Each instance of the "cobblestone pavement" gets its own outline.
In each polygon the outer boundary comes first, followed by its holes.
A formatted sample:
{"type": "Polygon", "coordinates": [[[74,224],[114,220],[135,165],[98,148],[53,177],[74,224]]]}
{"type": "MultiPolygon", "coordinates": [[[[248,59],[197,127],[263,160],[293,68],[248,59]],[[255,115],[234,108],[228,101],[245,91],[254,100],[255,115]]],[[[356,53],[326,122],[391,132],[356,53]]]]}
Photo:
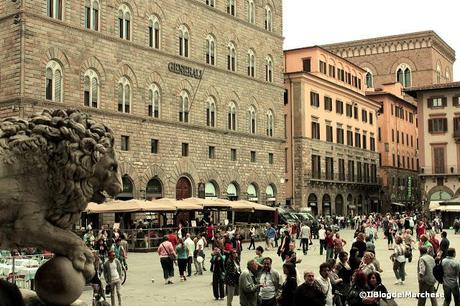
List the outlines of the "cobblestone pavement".
{"type": "MultiPolygon", "coordinates": [[[[215,301],[213,297],[211,283],[212,275],[209,271],[209,252],[208,248],[206,263],[207,271],[201,276],[192,276],[185,282],[179,282],[177,266],[175,266],[175,283],[171,285],[164,284],[158,253],[130,253],[128,260],[129,268],[127,281],[122,288],[123,306],[152,305],[158,306],[189,305],[226,305],[226,300],[215,301]]],[[[404,285],[394,285],[395,277],[392,268],[392,263],[389,258],[392,251],[387,250],[387,241],[381,238],[376,241],[376,254],[383,270],[382,276],[383,282],[389,292],[418,292],[418,284],[416,276],[416,263],[418,259],[418,251],[414,251],[414,260],[406,265],[407,278],[404,285]]],[[[298,273],[303,275],[304,270],[313,270],[318,276],[319,265],[325,260],[325,256],[319,256],[319,240],[314,240],[313,249],[307,256],[303,256],[302,262],[297,265],[298,273]]],[[[282,263],[275,251],[267,251],[263,254],[274,258],[273,268],[281,272],[282,263]]],[[[245,266],[247,261],[254,256],[255,252],[247,250],[248,243],[244,243],[245,248],[242,254],[242,266],[245,266]]],[[[348,252],[352,239],[353,232],[349,230],[341,230],[341,236],[350,243],[345,248],[348,252]]],[[[447,232],[452,246],[460,246],[460,235],[454,236],[452,231],[447,232]]],[[[91,305],[92,290],[88,287],[80,298],[91,305]]],[[[403,306],[415,305],[416,299],[397,299],[398,305],[403,306]]],[[[233,305],[240,305],[237,297],[233,300],[233,305]]],[[[442,294],[442,285],[438,291],[442,294]]]]}

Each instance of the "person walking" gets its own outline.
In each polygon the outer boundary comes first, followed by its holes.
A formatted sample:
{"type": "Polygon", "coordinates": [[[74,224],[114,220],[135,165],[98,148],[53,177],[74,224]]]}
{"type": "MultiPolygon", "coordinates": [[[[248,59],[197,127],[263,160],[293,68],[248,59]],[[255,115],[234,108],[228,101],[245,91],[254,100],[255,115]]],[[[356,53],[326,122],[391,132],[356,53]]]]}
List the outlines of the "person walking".
{"type": "Polygon", "coordinates": [[[307,255],[309,243],[310,240],[311,242],[311,230],[307,223],[303,223],[303,224],[300,230],[300,237],[301,241],[300,244],[301,244],[304,255],[307,255]]]}
{"type": "Polygon", "coordinates": [[[215,248],[212,255],[211,260],[211,270],[213,274],[212,279],[213,294],[216,300],[220,299],[224,299],[225,295],[224,289],[225,267],[224,268],[225,257],[221,253],[220,249],[215,248]]]}
{"type": "Polygon", "coordinates": [[[325,241],[326,237],[326,231],[323,224],[321,224],[320,227],[319,231],[318,229],[318,233],[320,248],[320,255],[323,255],[323,249],[326,249],[326,245],[325,241]]]}
{"type": "MultiPolygon", "coordinates": [[[[433,274],[433,269],[435,266],[435,261],[433,257],[428,254],[428,249],[424,246],[419,247],[420,257],[418,263],[417,269],[419,288],[419,293],[430,294],[435,293],[436,291],[434,286],[436,282],[436,280],[433,274]]],[[[420,296],[418,300],[418,306],[424,306],[426,303],[426,297],[420,296]]],[[[432,306],[436,306],[438,305],[436,297],[430,297],[432,306]]]]}
{"type": "Polygon", "coordinates": [[[393,262],[393,269],[395,276],[397,280],[395,284],[396,285],[403,285],[405,280],[405,272],[406,256],[405,258],[406,251],[406,247],[401,237],[397,236],[395,240],[396,244],[394,248],[394,252],[391,256],[391,258],[393,262]]]}
{"type": "Polygon", "coordinates": [[[329,278],[329,272],[330,272],[328,263],[324,263],[320,265],[319,270],[320,276],[318,280],[319,283],[321,287],[322,291],[326,297],[324,306],[332,306],[333,304],[333,296],[331,280],[329,278]]]}
{"type": "Polygon", "coordinates": [[[456,254],[456,250],[454,248],[450,248],[445,253],[446,257],[443,259],[441,264],[444,272],[443,279],[443,288],[445,301],[444,302],[444,306],[449,306],[453,296],[454,304],[455,306],[459,306],[460,302],[459,285],[460,265],[459,261],[455,259],[456,254]]]}
{"type": "Polygon", "coordinates": [[[290,235],[288,231],[286,231],[285,230],[284,235],[281,245],[280,245],[278,250],[278,254],[282,259],[284,263],[285,259],[285,258],[288,253],[290,248],[289,246],[291,241],[290,239],[290,235]]]}
{"type": "Polygon", "coordinates": [[[163,270],[164,280],[165,278],[165,284],[173,284],[174,270],[174,261],[176,257],[177,259],[176,253],[171,242],[168,240],[168,236],[163,236],[163,242],[159,245],[158,249],[158,253],[160,258],[160,262],[163,270]]]}
{"type": "Polygon", "coordinates": [[[265,234],[266,236],[267,241],[267,245],[266,250],[272,250],[274,247],[274,243],[275,241],[276,231],[275,229],[270,223],[267,229],[265,234]]]}
{"type": "Polygon", "coordinates": [[[339,233],[335,233],[335,238],[333,242],[334,244],[334,259],[337,259],[338,255],[342,252],[344,251],[344,246],[346,245],[346,241],[342,238],[341,237],[339,233]]]}
{"type": "Polygon", "coordinates": [[[315,276],[314,272],[309,271],[304,273],[304,278],[305,282],[299,286],[297,288],[294,295],[294,306],[302,306],[306,305],[307,300],[309,306],[324,306],[325,304],[326,296],[323,292],[320,285],[316,279],[315,281],[315,276]]]}
{"type": "Polygon", "coordinates": [[[104,263],[103,268],[104,279],[109,286],[110,284],[111,305],[116,306],[115,297],[116,293],[118,300],[118,305],[120,306],[122,305],[121,288],[121,278],[120,278],[122,271],[122,267],[120,261],[116,257],[115,251],[110,251],[108,256],[108,260],[104,263]]]}
{"type": "Polygon", "coordinates": [[[185,248],[186,246],[188,258],[187,261],[187,277],[190,277],[192,273],[192,269],[193,257],[195,249],[195,244],[191,238],[191,234],[187,232],[186,237],[184,244],[185,248]]]}
{"type": "Polygon", "coordinates": [[[186,271],[188,259],[188,251],[182,239],[178,237],[178,243],[176,247],[177,258],[179,271],[181,281],[186,281],[185,271],[186,271]]]}
{"type": "Polygon", "coordinates": [[[280,297],[279,297],[277,302],[279,306],[294,306],[294,297],[297,286],[297,275],[296,270],[294,265],[290,263],[283,264],[283,272],[285,276],[285,281],[282,286],[281,293],[280,297]]]}
{"type": "Polygon", "coordinates": [[[276,270],[272,269],[272,260],[269,256],[263,259],[263,269],[259,277],[259,282],[261,286],[259,293],[260,306],[276,306],[277,302],[276,300],[279,291],[281,287],[281,279],[280,275],[276,270]]]}
{"type": "Polygon", "coordinates": [[[257,283],[256,276],[257,269],[258,267],[256,261],[253,259],[248,261],[247,265],[247,269],[242,272],[239,278],[239,282],[240,306],[258,306],[258,292],[261,285],[257,283]]]}
{"type": "Polygon", "coordinates": [[[447,232],[443,231],[441,234],[441,238],[440,246],[441,258],[445,258],[450,245],[450,241],[447,238],[447,232]]]}
{"type": "Polygon", "coordinates": [[[326,250],[326,261],[334,256],[334,235],[330,229],[329,228],[326,232],[325,242],[326,250]]]}
{"type": "Polygon", "coordinates": [[[251,246],[254,250],[255,248],[255,244],[256,230],[254,225],[252,225],[250,231],[250,244],[248,248],[248,250],[251,250],[251,246]]]}
{"type": "Polygon", "coordinates": [[[225,264],[225,277],[224,282],[226,286],[227,298],[227,306],[232,306],[233,297],[238,295],[238,288],[239,278],[241,274],[241,271],[238,258],[238,253],[233,249],[230,254],[228,259],[225,264]]]}

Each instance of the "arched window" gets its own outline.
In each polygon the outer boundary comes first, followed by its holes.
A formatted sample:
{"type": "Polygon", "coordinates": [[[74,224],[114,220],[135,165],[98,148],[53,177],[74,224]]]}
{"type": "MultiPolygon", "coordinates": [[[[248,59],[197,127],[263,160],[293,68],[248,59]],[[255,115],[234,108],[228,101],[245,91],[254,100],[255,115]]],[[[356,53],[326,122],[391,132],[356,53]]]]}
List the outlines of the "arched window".
{"type": "Polygon", "coordinates": [[[187,92],[186,91],[182,91],[180,95],[179,115],[179,121],[181,122],[188,123],[189,121],[189,96],[187,92]]]}
{"type": "Polygon", "coordinates": [[[369,88],[374,88],[374,85],[373,74],[371,70],[367,68],[363,68],[366,70],[366,86],[369,88]]]}
{"type": "Polygon", "coordinates": [[[213,7],[215,7],[215,0],[205,0],[206,4],[207,5],[213,7]]]}
{"type": "Polygon", "coordinates": [[[217,191],[216,184],[213,182],[207,182],[205,185],[205,198],[208,199],[217,199],[218,193],[217,195],[217,191]]]}
{"type": "Polygon", "coordinates": [[[247,192],[248,200],[251,201],[257,202],[258,200],[258,191],[257,186],[253,183],[252,183],[248,185],[247,192]]]}
{"type": "Polygon", "coordinates": [[[149,19],[149,26],[148,30],[149,40],[149,47],[157,49],[161,48],[160,47],[160,24],[159,19],[155,16],[151,16],[149,19]]]}
{"type": "Polygon", "coordinates": [[[189,32],[186,26],[185,25],[181,25],[179,28],[179,55],[185,57],[189,57],[189,38],[190,40],[189,32]]]}
{"type": "Polygon", "coordinates": [[[99,12],[100,8],[99,1],[97,0],[85,0],[85,25],[86,29],[90,29],[95,31],[99,31],[99,12]]]}
{"type": "Polygon", "coordinates": [[[130,113],[131,91],[131,85],[129,80],[124,76],[119,80],[117,88],[118,102],[118,111],[124,113],[130,113]]]}
{"type": "Polygon", "coordinates": [[[270,7],[268,6],[266,6],[265,9],[265,23],[264,21],[265,30],[270,31],[272,31],[272,11],[270,7]]]}
{"type": "Polygon", "coordinates": [[[256,111],[254,107],[255,106],[250,106],[249,110],[248,111],[248,121],[249,133],[254,134],[256,133],[256,111]]]}
{"type": "Polygon", "coordinates": [[[436,69],[436,79],[437,83],[441,83],[441,68],[440,64],[437,64],[436,69]]]}
{"type": "Polygon", "coordinates": [[[211,65],[215,65],[215,61],[216,45],[214,37],[212,35],[208,35],[206,39],[206,63],[211,65]]]}
{"type": "Polygon", "coordinates": [[[130,40],[131,40],[131,14],[130,10],[126,4],[122,4],[119,9],[118,12],[118,23],[119,37],[123,39],[130,40]]]}
{"type": "Polygon", "coordinates": [[[266,129],[267,136],[273,137],[274,133],[274,118],[272,110],[269,110],[267,113],[266,118],[267,116],[267,131],[266,129]]]}
{"type": "Polygon", "coordinates": [[[248,22],[252,24],[255,24],[255,7],[254,0],[249,0],[247,1],[248,9],[248,22]]]}
{"type": "Polygon", "coordinates": [[[206,122],[208,127],[215,127],[216,121],[216,105],[215,101],[213,97],[209,97],[207,100],[206,115],[206,122]]]}
{"type": "Polygon", "coordinates": [[[402,64],[400,65],[399,65],[396,71],[397,81],[403,85],[403,87],[410,87],[411,85],[411,71],[408,65],[406,64],[402,64]]]}
{"type": "Polygon", "coordinates": [[[227,13],[233,16],[235,16],[235,1],[237,0],[227,0],[227,13]]]}
{"type": "Polygon", "coordinates": [[[100,86],[98,76],[97,74],[94,70],[90,69],[85,72],[84,79],[84,105],[87,106],[91,107],[98,108],[99,96],[99,92],[100,92],[99,88],[100,86]]]}
{"type": "Polygon", "coordinates": [[[63,89],[63,74],[62,69],[59,63],[53,60],[51,60],[46,66],[46,74],[45,95],[47,100],[58,102],[62,102],[63,98],[62,87],[63,89]]]}
{"type": "Polygon", "coordinates": [[[231,41],[228,45],[227,64],[227,69],[234,72],[236,71],[236,49],[233,43],[231,41]]]}
{"type": "Polygon", "coordinates": [[[236,129],[236,106],[234,102],[233,101],[229,103],[228,110],[228,129],[231,130],[235,131],[236,129]]]}
{"type": "Polygon", "coordinates": [[[151,84],[148,90],[148,115],[151,117],[155,118],[159,118],[160,116],[160,109],[161,97],[159,88],[157,84],[151,84]]]}
{"type": "Polygon", "coordinates": [[[62,20],[63,12],[63,0],[47,0],[47,16],[53,18],[57,19],[62,20]]]}
{"type": "Polygon", "coordinates": [[[250,49],[247,54],[247,72],[248,76],[253,77],[255,77],[255,54],[253,50],[251,49],[250,49]]]}
{"type": "Polygon", "coordinates": [[[266,57],[265,68],[265,80],[268,82],[273,82],[273,62],[270,56],[268,56],[266,57]]]}

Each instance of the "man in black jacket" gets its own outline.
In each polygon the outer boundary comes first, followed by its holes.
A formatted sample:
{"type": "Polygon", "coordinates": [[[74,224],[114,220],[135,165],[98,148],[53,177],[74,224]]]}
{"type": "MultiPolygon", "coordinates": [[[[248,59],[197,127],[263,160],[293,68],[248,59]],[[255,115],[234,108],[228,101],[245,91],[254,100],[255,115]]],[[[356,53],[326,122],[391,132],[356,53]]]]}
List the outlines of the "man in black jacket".
{"type": "Polygon", "coordinates": [[[319,284],[315,279],[315,276],[313,272],[305,272],[304,275],[305,282],[296,289],[294,297],[294,306],[304,306],[307,302],[309,306],[324,306],[325,304],[326,297],[321,288],[319,284]]]}

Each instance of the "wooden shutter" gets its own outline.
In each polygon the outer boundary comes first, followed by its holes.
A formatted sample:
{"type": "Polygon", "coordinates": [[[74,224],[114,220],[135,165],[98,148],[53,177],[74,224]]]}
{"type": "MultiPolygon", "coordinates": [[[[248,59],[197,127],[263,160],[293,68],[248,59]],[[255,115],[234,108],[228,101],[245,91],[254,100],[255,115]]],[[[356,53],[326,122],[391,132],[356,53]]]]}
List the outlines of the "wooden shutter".
{"type": "Polygon", "coordinates": [[[459,107],[459,98],[460,98],[458,95],[457,97],[453,97],[453,106],[457,107],[458,105],[459,107]]]}
{"type": "Polygon", "coordinates": [[[445,165],[444,152],[444,148],[442,147],[436,147],[438,148],[434,148],[434,157],[435,169],[435,173],[445,173],[445,165]]]}
{"type": "Polygon", "coordinates": [[[428,121],[428,130],[430,133],[433,132],[433,121],[434,120],[430,119],[428,121]]]}
{"type": "Polygon", "coordinates": [[[428,101],[428,107],[431,108],[433,107],[433,98],[429,98],[428,101]]]}
{"type": "Polygon", "coordinates": [[[442,120],[443,124],[443,131],[446,132],[448,131],[447,118],[443,118],[442,120]]]}
{"type": "Polygon", "coordinates": [[[442,103],[443,107],[446,107],[447,105],[447,97],[442,97],[442,103]]]}

